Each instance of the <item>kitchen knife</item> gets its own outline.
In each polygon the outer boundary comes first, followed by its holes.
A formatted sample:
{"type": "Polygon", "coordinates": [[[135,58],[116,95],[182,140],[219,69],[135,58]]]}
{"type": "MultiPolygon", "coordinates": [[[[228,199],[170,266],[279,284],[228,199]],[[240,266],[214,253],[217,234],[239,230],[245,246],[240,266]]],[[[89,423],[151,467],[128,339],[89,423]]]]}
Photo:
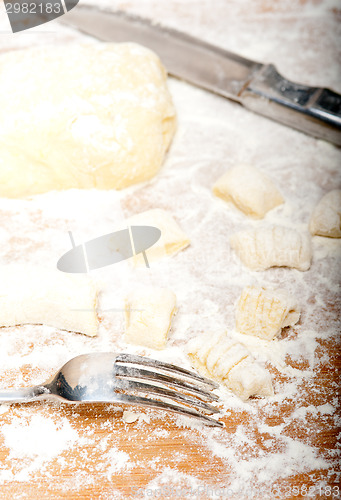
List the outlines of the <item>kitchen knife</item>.
{"type": "Polygon", "coordinates": [[[238,102],[248,109],[318,138],[326,140],[341,146],[341,96],[333,91],[326,88],[312,87],[289,81],[280,75],[274,65],[255,62],[237,55],[178,31],[162,27],[147,20],[118,11],[106,11],[93,6],[79,5],[62,17],[61,21],[103,41],[114,42],[136,42],[148,47],[158,54],[170,74],[210,91],[238,102]]]}

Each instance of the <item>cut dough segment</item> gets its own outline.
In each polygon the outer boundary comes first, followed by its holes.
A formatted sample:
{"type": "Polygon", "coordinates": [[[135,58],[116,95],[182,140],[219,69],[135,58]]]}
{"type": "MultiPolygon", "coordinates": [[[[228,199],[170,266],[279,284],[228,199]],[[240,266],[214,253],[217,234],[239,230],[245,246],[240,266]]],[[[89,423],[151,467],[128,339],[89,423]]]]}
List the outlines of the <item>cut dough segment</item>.
{"type": "Polygon", "coordinates": [[[309,227],[311,234],[316,235],[335,238],[341,238],[341,189],[337,189],[331,191],[325,195],[323,197],[315,208],[311,218],[309,227]]]}
{"type": "Polygon", "coordinates": [[[86,275],[72,275],[63,273],[59,271],[21,264],[11,264],[0,269],[0,326],[6,327],[27,324],[42,324],[52,326],[59,329],[82,333],[91,336],[96,336],[98,329],[98,320],[96,312],[97,290],[91,279],[86,275]]]}
{"type": "Polygon", "coordinates": [[[207,377],[215,379],[229,388],[242,399],[245,400],[252,396],[268,396],[273,395],[273,389],[271,379],[269,372],[256,362],[249,351],[241,344],[232,340],[226,334],[216,333],[192,339],[187,345],[186,349],[187,353],[193,364],[201,374],[207,377]]]}
{"type": "Polygon", "coordinates": [[[278,289],[274,290],[261,287],[255,287],[251,286],[245,288],[241,295],[237,306],[236,317],[236,326],[238,331],[244,334],[256,336],[267,340],[271,340],[280,333],[282,328],[296,324],[300,316],[300,310],[294,298],[287,294],[284,290],[278,289]]]}
{"type": "Polygon", "coordinates": [[[309,234],[301,233],[292,229],[279,226],[272,226],[272,227],[253,229],[233,234],[230,239],[231,246],[236,252],[238,256],[244,264],[252,270],[257,271],[264,270],[275,266],[295,268],[302,271],[306,271],[310,268],[312,256],[311,243],[309,234]]]}
{"type": "Polygon", "coordinates": [[[133,292],[127,297],[125,306],[126,326],[125,338],[126,342],[136,344],[155,349],[162,349],[166,347],[167,337],[171,324],[171,320],[175,311],[176,303],[176,298],[174,293],[170,290],[163,288],[151,287],[147,287],[133,292]]]}
{"type": "MultiPolygon", "coordinates": [[[[157,243],[147,250],[146,253],[148,261],[155,261],[167,255],[172,255],[177,253],[187,247],[190,243],[190,241],[174,219],[168,212],[162,209],[153,209],[134,215],[127,220],[128,226],[153,226],[161,230],[161,236],[157,243]]],[[[134,256],[134,263],[137,265],[145,265],[144,257],[140,254],[134,256]]]]}
{"type": "Polygon", "coordinates": [[[0,100],[0,196],[19,198],[56,189],[84,188],[121,189],[132,184],[150,179],[158,172],[175,131],[176,123],[175,111],[166,83],[166,72],[156,54],[144,47],[130,43],[114,44],[110,43],[88,44],[72,43],[56,47],[51,45],[9,52],[0,56],[1,91],[0,100]]]}
{"type": "Polygon", "coordinates": [[[263,218],[268,211],[283,203],[284,199],[272,181],[264,174],[254,167],[249,165],[237,165],[224,174],[213,186],[213,193],[227,202],[231,201],[243,212],[247,215],[257,218],[263,218]]]}

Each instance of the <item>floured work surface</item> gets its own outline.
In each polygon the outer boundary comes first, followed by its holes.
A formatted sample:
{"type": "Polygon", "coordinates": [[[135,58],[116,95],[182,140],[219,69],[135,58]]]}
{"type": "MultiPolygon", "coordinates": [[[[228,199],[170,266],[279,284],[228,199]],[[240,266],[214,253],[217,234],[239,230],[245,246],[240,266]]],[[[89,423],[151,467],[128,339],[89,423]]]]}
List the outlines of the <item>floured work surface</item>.
{"type": "MultiPolygon", "coordinates": [[[[337,497],[337,466],[336,443],[339,422],[337,414],[339,331],[340,240],[313,237],[313,266],[306,272],[278,267],[261,272],[250,272],[230,249],[229,236],[235,232],[274,223],[305,231],[314,206],[325,193],[340,186],[340,152],[331,145],[306,136],[255,115],[230,102],[172,79],[169,86],[178,112],[179,123],[177,135],[160,174],[151,182],[121,192],[75,191],[47,194],[24,201],[0,199],[0,261],[3,266],[13,261],[53,267],[61,255],[71,248],[67,231],[72,231],[77,244],[116,230],[123,218],[152,208],[167,209],[191,238],[191,245],[177,255],[145,268],[132,269],[124,262],[90,273],[100,286],[99,309],[100,327],[97,339],[42,326],[26,326],[0,329],[0,383],[2,388],[34,385],[45,380],[72,356],[93,351],[124,351],[144,354],[191,368],[184,351],[185,342],[195,335],[223,329],[236,336],[272,374],[275,396],[243,402],[226,390],[220,391],[225,429],[209,429],[168,414],[135,409],[150,416],[150,424],[141,419],[125,424],[121,411],[109,405],[74,406],[40,403],[0,407],[0,477],[2,498],[99,498],[168,497],[235,498],[303,497],[310,493],[313,498],[337,497]],[[171,288],[177,296],[178,311],[173,321],[166,350],[157,352],[124,344],[124,297],[137,283],[171,288]],[[281,287],[296,297],[302,310],[299,322],[271,342],[234,334],[236,302],[244,286],[253,285],[281,287]],[[263,221],[254,221],[213,196],[210,188],[227,169],[241,162],[252,164],[270,176],[285,199],[285,204],[268,213],[263,221]]],[[[206,1],[187,5],[177,0],[162,6],[152,1],[132,4],[132,11],[155,18],[263,62],[277,62],[280,71],[290,78],[340,90],[335,63],[337,56],[333,2],[324,7],[296,1],[272,11],[268,2],[216,2],[214,11],[206,1]],[[226,30],[226,19],[230,19],[230,29],[226,30]],[[285,42],[277,35],[284,32],[285,42]]],[[[66,28],[59,33],[1,35],[2,49],[82,37],[66,28]]]]}

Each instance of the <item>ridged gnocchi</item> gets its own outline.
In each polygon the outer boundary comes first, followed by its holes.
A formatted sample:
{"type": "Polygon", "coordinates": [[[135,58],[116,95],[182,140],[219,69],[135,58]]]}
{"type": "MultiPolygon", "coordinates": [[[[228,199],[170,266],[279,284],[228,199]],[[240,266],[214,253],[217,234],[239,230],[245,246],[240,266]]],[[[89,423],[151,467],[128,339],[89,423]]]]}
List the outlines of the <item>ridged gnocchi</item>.
{"type": "Polygon", "coordinates": [[[311,241],[309,234],[299,232],[293,229],[279,226],[268,227],[248,230],[236,233],[231,236],[230,241],[231,246],[235,251],[243,263],[252,270],[256,271],[265,270],[274,266],[295,268],[302,271],[306,271],[310,268],[312,256],[311,241]]]}
{"type": "Polygon", "coordinates": [[[257,218],[263,218],[268,211],[283,203],[284,199],[272,181],[264,174],[253,166],[247,165],[237,165],[224,174],[213,186],[213,193],[225,201],[232,202],[239,209],[247,215],[257,218]]]}
{"type": "Polygon", "coordinates": [[[231,339],[224,333],[215,333],[201,337],[197,337],[191,340],[187,345],[187,353],[193,364],[204,376],[215,379],[229,388],[238,396],[245,401],[252,396],[269,396],[273,395],[273,388],[270,374],[267,370],[257,363],[249,351],[241,344],[231,339]]]}
{"type": "Polygon", "coordinates": [[[126,328],[125,335],[125,339],[127,343],[137,344],[154,349],[161,349],[165,348],[167,340],[167,336],[170,329],[172,317],[175,311],[176,305],[176,296],[171,290],[157,287],[147,287],[142,289],[133,291],[126,299],[125,306],[126,328]]]}
{"type": "Polygon", "coordinates": [[[337,189],[331,191],[322,197],[322,198],[314,210],[311,217],[309,228],[312,235],[316,235],[334,238],[341,238],[341,189],[337,189]]]}
{"type": "MultiPolygon", "coordinates": [[[[136,226],[143,225],[157,227],[161,232],[161,236],[157,243],[155,244],[146,251],[148,261],[155,261],[165,256],[175,254],[187,247],[190,243],[189,239],[171,215],[166,210],[156,208],[131,216],[127,221],[128,226],[136,226]]],[[[134,264],[145,266],[144,257],[140,254],[134,256],[134,264]]]]}
{"type": "Polygon", "coordinates": [[[236,327],[239,332],[245,334],[259,337],[266,340],[271,340],[279,334],[282,328],[296,324],[300,316],[300,309],[295,299],[289,295],[286,291],[279,289],[274,290],[262,287],[249,286],[244,289],[238,301],[236,312],[236,327]]]}

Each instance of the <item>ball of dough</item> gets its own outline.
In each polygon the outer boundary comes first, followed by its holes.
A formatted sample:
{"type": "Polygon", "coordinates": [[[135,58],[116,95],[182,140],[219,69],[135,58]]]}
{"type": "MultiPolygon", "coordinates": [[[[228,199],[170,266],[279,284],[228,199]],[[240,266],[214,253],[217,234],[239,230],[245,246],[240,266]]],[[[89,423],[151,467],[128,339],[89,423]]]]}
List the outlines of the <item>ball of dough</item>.
{"type": "Polygon", "coordinates": [[[72,44],[58,46],[48,45],[43,47],[9,52],[0,56],[0,196],[17,198],[57,189],[81,188],[120,189],[151,178],[158,172],[175,131],[176,119],[174,107],[166,83],[167,75],[159,59],[153,52],[139,45],[130,43],[118,44],[101,43],[88,45],[72,44]]]}

